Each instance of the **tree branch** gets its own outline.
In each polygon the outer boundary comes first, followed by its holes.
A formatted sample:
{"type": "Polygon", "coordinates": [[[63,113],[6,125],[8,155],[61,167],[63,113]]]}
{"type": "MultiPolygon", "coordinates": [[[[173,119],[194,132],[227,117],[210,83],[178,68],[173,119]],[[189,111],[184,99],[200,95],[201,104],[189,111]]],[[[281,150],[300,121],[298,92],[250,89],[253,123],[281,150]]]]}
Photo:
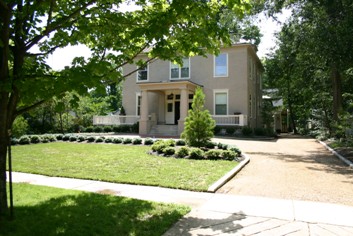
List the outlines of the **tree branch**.
{"type": "Polygon", "coordinates": [[[59,29],[64,26],[62,25],[69,22],[75,18],[75,16],[79,15],[82,10],[86,8],[90,5],[97,1],[95,0],[91,0],[85,4],[74,11],[69,15],[65,18],[64,18],[59,22],[54,22],[47,26],[45,30],[40,34],[36,36],[26,44],[26,51],[27,51],[36,44],[42,39],[46,36],[58,29],[59,29]]]}
{"type": "Polygon", "coordinates": [[[35,108],[41,105],[47,101],[48,100],[42,100],[38,102],[27,107],[23,107],[17,110],[16,109],[15,116],[18,116],[26,112],[30,111],[30,110],[35,108]]]}
{"type": "MultiPolygon", "coordinates": [[[[124,78],[125,76],[125,78],[138,71],[140,68],[138,68],[132,71],[127,74],[123,75],[124,78]]],[[[146,61],[146,65],[148,63],[153,63],[155,61],[156,57],[149,59],[146,61]]]]}

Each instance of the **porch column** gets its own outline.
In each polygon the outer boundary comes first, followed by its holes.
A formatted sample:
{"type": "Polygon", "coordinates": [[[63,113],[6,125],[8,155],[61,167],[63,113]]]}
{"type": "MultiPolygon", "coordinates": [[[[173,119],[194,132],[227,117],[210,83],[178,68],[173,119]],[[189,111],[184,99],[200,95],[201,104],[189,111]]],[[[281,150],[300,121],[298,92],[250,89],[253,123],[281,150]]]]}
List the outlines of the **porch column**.
{"type": "Polygon", "coordinates": [[[188,90],[187,88],[183,88],[182,90],[181,88],[180,106],[180,118],[178,122],[178,132],[179,136],[183,131],[184,129],[184,125],[185,119],[187,117],[189,105],[188,102],[188,90]]]}
{"type": "Polygon", "coordinates": [[[149,131],[149,123],[148,112],[149,114],[148,107],[148,91],[146,90],[142,90],[141,92],[141,96],[140,113],[139,130],[139,134],[142,135],[147,135],[149,131]]]}

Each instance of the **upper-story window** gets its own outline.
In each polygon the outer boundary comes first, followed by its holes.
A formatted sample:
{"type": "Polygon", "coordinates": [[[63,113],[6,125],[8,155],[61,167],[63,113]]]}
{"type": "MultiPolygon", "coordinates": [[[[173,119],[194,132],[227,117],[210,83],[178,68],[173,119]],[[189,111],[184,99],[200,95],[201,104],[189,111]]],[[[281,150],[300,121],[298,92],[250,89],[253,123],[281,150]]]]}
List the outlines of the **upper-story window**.
{"type": "Polygon", "coordinates": [[[217,77],[227,77],[228,75],[228,54],[224,53],[223,54],[219,54],[219,55],[214,57],[214,76],[217,77]]]}
{"type": "Polygon", "coordinates": [[[170,66],[170,78],[173,79],[186,79],[190,78],[190,60],[189,58],[185,58],[183,59],[182,60],[182,66],[180,66],[177,64],[171,63],[170,66]]]}
{"type": "Polygon", "coordinates": [[[148,66],[146,65],[147,66],[140,67],[137,72],[137,81],[148,81],[148,66]]]}

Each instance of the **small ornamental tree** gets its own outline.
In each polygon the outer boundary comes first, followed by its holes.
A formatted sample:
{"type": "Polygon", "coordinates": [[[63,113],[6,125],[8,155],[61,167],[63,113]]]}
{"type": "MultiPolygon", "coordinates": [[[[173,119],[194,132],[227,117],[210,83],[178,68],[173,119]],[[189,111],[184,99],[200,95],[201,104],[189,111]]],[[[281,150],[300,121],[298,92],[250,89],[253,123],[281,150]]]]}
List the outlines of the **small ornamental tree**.
{"type": "Polygon", "coordinates": [[[195,93],[192,105],[192,109],[189,110],[185,122],[185,127],[183,132],[180,136],[186,141],[189,146],[201,147],[208,143],[213,136],[213,131],[215,126],[215,122],[212,118],[208,110],[204,108],[204,104],[205,96],[201,88],[199,86],[195,92],[195,93]]]}

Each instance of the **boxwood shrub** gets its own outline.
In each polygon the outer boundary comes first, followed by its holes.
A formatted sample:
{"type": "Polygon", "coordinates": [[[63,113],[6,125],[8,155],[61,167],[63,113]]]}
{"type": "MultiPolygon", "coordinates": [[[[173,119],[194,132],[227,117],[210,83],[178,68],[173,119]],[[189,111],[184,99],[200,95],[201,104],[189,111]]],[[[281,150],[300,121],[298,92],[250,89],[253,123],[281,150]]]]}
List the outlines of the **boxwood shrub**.
{"type": "Polygon", "coordinates": [[[89,136],[87,139],[88,142],[95,142],[96,138],[92,136],[89,136]]]}
{"type": "Polygon", "coordinates": [[[36,143],[40,143],[41,142],[41,138],[37,135],[33,135],[31,136],[30,137],[30,142],[36,144],[36,143]]]}
{"type": "Polygon", "coordinates": [[[19,144],[23,145],[28,144],[30,144],[30,138],[29,137],[25,135],[26,136],[21,136],[19,140],[19,144]]]}
{"type": "Polygon", "coordinates": [[[89,128],[88,126],[85,130],[85,132],[90,133],[94,132],[93,131],[93,127],[91,125],[89,128]]]}
{"type": "Polygon", "coordinates": [[[102,132],[102,127],[98,126],[95,126],[93,129],[93,130],[95,133],[99,133],[102,132]]]}
{"type": "Polygon", "coordinates": [[[111,141],[113,141],[113,143],[117,144],[121,144],[123,142],[123,138],[115,138],[111,141]]]}
{"type": "Polygon", "coordinates": [[[238,154],[235,152],[231,150],[225,150],[222,152],[222,156],[224,160],[234,160],[237,156],[238,158],[238,154]]]}
{"type": "Polygon", "coordinates": [[[112,132],[112,127],[110,126],[106,126],[103,128],[104,132],[112,132]]]}
{"type": "Polygon", "coordinates": [[[142,139],[140,138],[134,138],[132,141],[133,144],[136,145],[142,144],[142,139]]]}
{"type": "Polygon", "coordinates": [[[101,143],[105,140],[101,137],[97,137],[99,138],[95,139],[95,142],[97,143],[101,143]]]}
{"type": "Polygon", "coordinates": [[[192,159],[203,159],[204,155],[204,151],[199,148],[191,148],[189,153],[189,157],[192,159]]]}
{"type": "Polygon", "coordinates": [[[85,137],[83,136],[78,136],[77,139],[80,143],[81,142],[85,141],[85,137]]]}
{"type": "Polygon", "coordinates": [[[112,138],[108,137],[103,141],[106,143],[112,143],[112,138]]]}
{"type": "Polygon", "coordinates": [[[146,138],[144,141],[144,145],[152,145],[154,143],[153,139],[149,138],[146,138]]]}
{"type": "Polygon", "coordinates": [[[189,148],[185,146],[181,147],[176,151],[176,157],[183,158],[189,155],[189,148]]]}
{"type": "Polygon", "coordinates": [[[175,154],[175,148],[173,147],[167,147],[163,149],[163,152],[165,156],[171,156],[175,154]]]}
{"type": "Polygon", "coordinates": [[[223,151],[222,150],[218,150],[216,149],[214,150],[210,150],[206,152],[205,151],[204,157],[207,159],[213,160],[217,160],[222,159],[222,155],[223,151]]]}
{"type": "Polygon", "coordinates": [[[77,137],[73,135],[73,137],[72,135],[69,139],[70,142],[74,142],[77,141],[77,137]]]}
{"type": "Polygon", "coordinates": [[[62,140],[63,139],[63,135],[61,134],[57,134],[56,137],[57,140],[62,140]]]}
{"type": "Polygon", "coordinates": [[[185,146],[186,144],[185,140],[180,139],[176,141],[176,145],[179,146],[185,146]]]}
{"type": "Polygon", "coordinates": [[[132,143],[132,139],[130,138],[124,138],[123,140],[123,144],[128,144],[132,143]]]}
{"type": "Polygon", "coordinates": [[[62,139],[64,141],[69,141],[71,136],[72,135],[67,134],[63,136],[62,139]]]}

